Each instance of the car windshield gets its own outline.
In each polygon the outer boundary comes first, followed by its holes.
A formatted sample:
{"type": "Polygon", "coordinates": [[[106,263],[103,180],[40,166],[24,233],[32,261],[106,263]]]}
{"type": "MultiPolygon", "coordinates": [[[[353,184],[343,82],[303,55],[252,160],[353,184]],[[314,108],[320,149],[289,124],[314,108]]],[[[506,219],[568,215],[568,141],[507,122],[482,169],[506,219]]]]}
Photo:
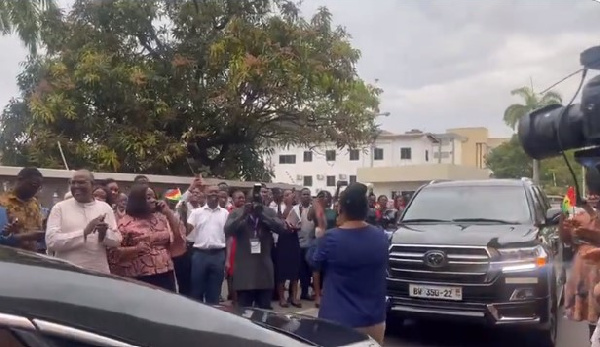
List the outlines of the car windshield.
{"type": "Polygon", "coordinates": [[[513,223],[518,224],[528,222],[531,218],[524,188],[516,186],[456,186],[440,187],[430,186],[423,189],[416,195],[405,212],[402,219],[403,222],[452,221],[504,223],[513,223]]]}

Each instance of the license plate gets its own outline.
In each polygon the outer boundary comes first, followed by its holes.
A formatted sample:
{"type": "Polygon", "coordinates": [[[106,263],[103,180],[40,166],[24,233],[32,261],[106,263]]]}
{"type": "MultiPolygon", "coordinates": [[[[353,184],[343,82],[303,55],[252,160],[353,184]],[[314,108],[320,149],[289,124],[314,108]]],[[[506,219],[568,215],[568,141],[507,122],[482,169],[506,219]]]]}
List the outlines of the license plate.
{"type": "Polygon", "coordinates": [[[412,297],[434,299],[444,300],[461,301],[462,299],[462,287],[449,287],[437,286],[421,285],[417,285],[409,284],[409,296],[412,297]]]}

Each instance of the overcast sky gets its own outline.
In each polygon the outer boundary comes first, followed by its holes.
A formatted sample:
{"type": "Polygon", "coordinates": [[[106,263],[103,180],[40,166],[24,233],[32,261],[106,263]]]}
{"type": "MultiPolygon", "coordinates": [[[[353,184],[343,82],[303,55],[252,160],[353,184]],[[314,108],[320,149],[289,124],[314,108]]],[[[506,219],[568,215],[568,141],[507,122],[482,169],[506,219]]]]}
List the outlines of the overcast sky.
{"type": "MultiPolygon", "coordinates": [[[[587,47],[600,44],[600,3],[590,0],[326,0],[304,0],[302,7],[304,16],[311,16],[319,6],[327,6],[333,14],[335,23],[345,26],[352,35],[353,44],[362,51],[362,58],[357,67],[362,78],[383,88],[381,112],[390,112],[392,116],[380,120],[386,130],[402,132],[415,128],[433,132],[441,132],[450,127],[487,126],[494,136],[508,136],[511,132],[502,122],[503,111],[510,104],[521,100],[510,96],[510,90],[527,85],[533,80],[534,89],[541,91],[579,67],[579,53],[587,47]]],[[[4,105],[12,97],[17,95],[15,80],[26,52],[16,37],[0,37],[0,104],[4,105]]],[[[567,99],[571,97],[578,82],[575,77],[555,88],[567,99]]],[[[60,0],[63,5],[73,0],[60,0]]]]}

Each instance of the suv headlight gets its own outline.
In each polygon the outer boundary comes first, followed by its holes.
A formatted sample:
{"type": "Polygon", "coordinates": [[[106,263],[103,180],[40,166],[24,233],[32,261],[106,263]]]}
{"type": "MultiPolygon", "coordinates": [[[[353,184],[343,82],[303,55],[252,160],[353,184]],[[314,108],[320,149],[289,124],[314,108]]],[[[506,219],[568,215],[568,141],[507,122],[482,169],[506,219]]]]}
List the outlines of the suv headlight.
{"type": "Polygon", "coordinates": [[[548,262],[548,255],[541,245],[538,245],[533,247],[513,248],[505,248],[495,249],[493,253],[496,253],[496,259],[495,263],[499,264],[504,272],[526,271],[545,266],[548,262]]]}

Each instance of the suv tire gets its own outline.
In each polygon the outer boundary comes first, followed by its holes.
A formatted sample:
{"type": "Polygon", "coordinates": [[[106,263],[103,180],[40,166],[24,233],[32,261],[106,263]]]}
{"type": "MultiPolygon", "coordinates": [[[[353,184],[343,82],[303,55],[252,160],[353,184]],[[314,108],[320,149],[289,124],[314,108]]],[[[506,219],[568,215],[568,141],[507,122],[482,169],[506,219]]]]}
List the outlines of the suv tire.
{"type": "MultiPolygon", "coordinates": [[[[552,287],[550,299],[552,300],[549,314],[550,326],[548,329],[541,330],[537,330],[530,332],[531,336],[528,346],[545,347],[555,347],[557,342],[558,332],[559,307],[557,291],[556,285],[553,284],[556,282],[550,282],[552,283],[552,287]]],[[[553,275],[553,280],[555,281],[555,277],[553,275]]]]}

